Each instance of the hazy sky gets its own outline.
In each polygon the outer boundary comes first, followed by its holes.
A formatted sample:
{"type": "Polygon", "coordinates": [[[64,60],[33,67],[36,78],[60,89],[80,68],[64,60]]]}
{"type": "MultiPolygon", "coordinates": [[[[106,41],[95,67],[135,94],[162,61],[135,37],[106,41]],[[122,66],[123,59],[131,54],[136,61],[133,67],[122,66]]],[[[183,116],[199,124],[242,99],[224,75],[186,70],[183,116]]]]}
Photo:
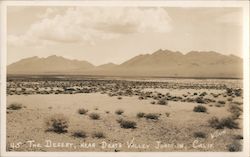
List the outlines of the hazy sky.
{"type": "Polygon", "coordinates": [[[119,64],[139,54],[152,53],[159,49],[167,49],[184,53],[194,50],[201,51],[216,51],[225,54],[233,54],[238,56],[242,56],[242,10],[239,8],[188,8],[134,7],[37,7],[9,6],[7,12],[8,45],[7,50],[8,60],[8,64],[12,63],[23,58],[35,56],[46,57],[52,55],[58,55],[73,59],[86,60],[96,65],[112,62],[119,64]]]}

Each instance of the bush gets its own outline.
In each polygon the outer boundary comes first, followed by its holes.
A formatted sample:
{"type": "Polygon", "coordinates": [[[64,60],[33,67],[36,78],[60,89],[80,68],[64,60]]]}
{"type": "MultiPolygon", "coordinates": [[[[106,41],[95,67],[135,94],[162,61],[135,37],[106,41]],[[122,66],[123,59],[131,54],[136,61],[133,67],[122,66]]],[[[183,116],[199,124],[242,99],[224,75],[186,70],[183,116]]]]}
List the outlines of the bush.
{"type": "Polygon", "coordinates": [[[155,104],[155,101],[152,101],[149,103],[154,104],[155,104]]]}
{"type": "Polygon", "coordinates": [[[121,100],[123,98],[121,97],[117,97],[117,99],[121,100]]]}
{"type": "Polygon", "coordinates": [[[229,128],[230,129],[237,129],[238,127],[238,123],[234,121],[231,117],[226,117],[228,118],[222,118],[221,120],[221,124],[225,127],[229,128]]]}
{"type": "Polygon", "coordinates": [[[148,119],[158,120],[159,118],[159,114],[153,113],[149,113],[145,115],[145,118],[148,119]]]}
{"type": "Polygon", "coordinates": [[[138,113],[137,114],[138,119],[139,118],[143,118],[145,114],[146,113],[140,112],[138,113]]]}
{"type": "Polygon", "coordinates": [[[220,120],[216,117],[212,117],[212,118],[208,120],[209,125],[213,128],[219,129],[223,129],[225,127],[221,125],[220,120]]]}
{"type": "Polygon", "coordinates": [[[78,113],[81,114],[85,114],[89,111],[86,109],[82,108],[78,110],[78,113]]]}
{"type": "Polygon", "coordinates": [[[53,131],[57,133],[63,133],[67,132],[67,129],[69,125],[68,123],[69,123],[68,119],[62,114],[56,114],[52,116],[47,119],[46,119],[45,123],[48,131],[53,131]]]}
{"type": "Polygon", "coordinates": [[[165,113],[166,117],[169,117],[171,115],[169,114],[171,113],[167,112],[165,113]]]}
{"type": "Polygon", "coordinates": [[[168,103],[166,98],[161,98],[157,103],[157,104],[162,105],[167,105],[168,103]]]}
{"type": "Polygon", "coordinates": [[[238,119],[240,117],[242,110],[239,106],[235,105],[230,105],[229,110],[228,108],[229,112],[233,113],[232,114],[232,118],[234,119],[238,119]]]}
{"type": "Polygon", "coordinates": [[[74,132],[73,135],[74,137],[81,138],[86,138],[87,137],[86,132],[79,130],[78,130],[74,132]]]}
{"type": "Polygon", "coordinates": [[[136,122],[128,120],[121,120],[120,123],[121,128],[123,128],[127,129],[132,128],[132,129],[136,128],[136,122]]]}
{"type": "Polygon", "coordinates": [[[198,97],[194,99],[196,100],[195,101],[198,103],[205,103],[204,99],[202,97],[198,97]]]}
{"type": "Polygon", "coordinates": [[[121,115],[125,112],[121,109],[119,109],[114,112],[118,115],[121,115]]]}
{"type": "Polygon", "coordinates": [[[207,137],[206,133],[202,132],[194,132],[194,134],[193,134],[195,138],[206,138],[207,137]]]}
{"type": "Polygon", "coordinates": [[[94,132],[92,135],[93,138],[100,138],[98,139],[102,138],[105,138],[105,136],[103,132],[97,131],[99,132],[94,132]]]}
{"type": "Polygon", "coordinates": [[[195,112],[207,112],[207,108],[205,106],[199,105],[197,106],[195,106],[193,110],[195,112]]]}
{"type": "Polygon", "coordinates": [[[217,117],[213,117],[208,121],[211,127],[217,129],[224,129],[222,128],[226,127],[230,129],[237,129],[238,127],[238,123],[236,122],[230,117],[222,118],[220,121],[217,117]]]}
{"type": "Polygon", "coordinates": [[[217,102],[220,104],[225,104],[227,102],[220,100],[217,102]]]}
{"type": "Polygon", "coordinates": [[[100,119],[100,115],[97,113],[91,113],[89,116],[91,119],[96,120],[100,119]]]}
{"type": "Polygon", "coordinates": [[[120,123],[124,120],[121,118],[120,118],[116,120],[119,124],[120,123]]]}
{"type": "Polygon", "coordinates": [[[225,105],[226,104],[222,104],[218,103],[214,105],[217,107],[224,107],[225,105]]]}
{"type": "Polygon", "coordinates": [[[236,141],[234,141],[234,142],[228,145],[227,144],[228,151],[233,152],[238,152],[242,150],[242,144],[240,142],[236,141]]]}
{"type": "Polygon", "coordinates": [[[18,110],[22,108],[23,107],[22,104],[18,103],[14,103],[10,104],[7,108],[7,109],[12,110],[18,110]]]}

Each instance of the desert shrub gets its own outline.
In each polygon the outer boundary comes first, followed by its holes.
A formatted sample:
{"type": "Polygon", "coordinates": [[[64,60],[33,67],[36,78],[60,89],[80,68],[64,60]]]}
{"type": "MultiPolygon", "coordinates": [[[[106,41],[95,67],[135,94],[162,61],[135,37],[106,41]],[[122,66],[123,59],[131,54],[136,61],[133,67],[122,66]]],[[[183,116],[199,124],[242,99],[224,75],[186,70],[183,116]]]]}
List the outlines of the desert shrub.
{"type": "Polygon", "coordinates": [[[208,94],[206,92],[202,92],[199,96],[203,96],[202,97],[208,94]]]}
{"type": "Polygon", "coordinates": [[[169,114],[171,113],[167,112],[165,113],[166,117],[169,117],[171,115],[169,114]]]}
{"type": "Polygon", "coordinates": [[[98,131],[93,133],[92,132],[92,137],[95,138],[100,138],[98,139],[102,138],[105,138],[105,136],[103,132],[98,131]]]}
{"type": "Polygon", "coordinates": [[[155,104],[155,101],[151,101],[151,104],[155,104]]]}
{"type": "Polygon", "coordinates": [[[168,103],[166,98],[161,98],[157,103],[157,104],[162,105],[167,105],[168,103]]]}
{"type": "Polygon", "coordinates": [[[138,113],[137,114],[138,119],[139,118],[143,118],[145,114],[146,113],[140,112],[138,113]]]}
{"type": "Polygon", "coordinates": [[[22,104],[18,103],[14,103],[10,104],[7,108],[7,109],[12,110],[18,110],[22,109],[23,105],[22,107],[22,104]]]}
{"type": "Polygon", "coordinates": [[[238,119],[241,114],[242,110],[239,106],[235,105],[230,105],[229,110],[228,108],[229,112],[231,112],[233,120],[234,119],[238,119]]]}
{"type": "Polygon", "coordinates": [[[111,112],[109,111],[105,111],[106,114],[109,114],[111,112]]]}
{"type": "Polygon", "coordinates": [[[136,128],[136,122],[128,120],[121,120],[120,123],[121,128],[126,128],[126,129],[130,128],[134,129],[132,128],[136,128]]]}
{"type": "Polygon", "coordinates": [[[124,110],[120,109],[119,109],[114,112],[118,115],[122,115],[124,112],[124,110]]]}
{"type": "Polygon", "coordinates": [[[100,115],[97,113],[91,113],[89,116],[91,119],[96,120],[100,119],[100,115]]]}
{"type": "Polygon", "coordinates": [[[148,113],[147,115],[146,113],[144,117],[147,119],[149,119],[158,120],[159,118],[159,114],[153,113],[148,113]]]}
{"type": "Polygon", "coordinates": [[[195,106],[193,110],[195,112],[207,112],[207,108],[205,106],[199,105],[197,106],[195,106]]]}
{"type": "Polygon", "coordinates": [[[231,144],[227,145],[228,151],[231,152],[238,152],[242,150],[242,144],[238,141],[233,141],[231,144]]]}
{"type": "Polygon", "coordinates": [[[204,99],[202,97],[198,97],[194,99],[196,100],[195,101],[198,103],[205,103],[204,99]]]}
{"type": "Polygon", "coordinates": [[[212,117],[212,118],[208,120],[209,125],[213,128],[219,129],[223,129],[225,127],[221,125],[220,120],[216,117],[212,117]]]}
{"type": "Polygon", "coordinates": [[[78,131],[73,132],[72,136],[76,137],[77,138],[86,138],[87,136],[86,132],[81,130],[76,130],[78,131]]]}
{"type": "Polygon", "coordinates": [[[231,117],[226,117],[228,118],[222,118],[221,121],[221,125],[230,129],[237,129],[238,127],[238,123],[234,121],[231,117]]]}
{"type": "Polygon", "coordinates": [[[81,114],[85,114],[89,111],[87,109],[81,108],[82,109],[78,109],[78,113],[81,114]]]}
{"type": "Polygon", "coordinates": [[[119,118],[115,120],[119,123],[120,123],[124,120],[121,118],[119,118]]]}
{"type": "Polygon", "coordinates": [[[229,98],[226,100],[231,102],[233,99],[234,98],[229,98]]]}
{"type": "Polygon", "coordinates": [[[224,104],[218,103],[214,105],[217,107],[224,107],[226,105],[224,104]]]}
{"type": "Polygon", "coordinates": [[[142,96],[139,96],[138,99],[141,100],[146,99],[142,96]]]}
{"type": "Polygon", "coordinates": [[[243,89],[235,89],[234,92],[234,94],[238,97],[242,96],[243,91],[241,90],[243,89]]]}
{"type": "Polygon", "coordinates": [[[62,114],[56,114],[54,115],[53,115],[47,119],[45,121],[46,126],[48,131],[53,131],[57,133],[62,133],[67,132],[67,131],[69,124],[68,118],[67,118],[62,114]]]}
{"type": "Polygon", "coordinates": [[[199,93],[194,92],[196,93],[193,93],[193,95],[197,95],[199,93]]]}
{"type": "Polygon", "coordinates": [[[226,127],[230,129],[237,129],[238,127],[238,123],[236,122],[230,117],[223,118],[220,120],[216,117],[212,117],[208,122],[211,127],[217,129],[224,129],[222,128],[226,127]]]}
{"type": "Polygon", "coordinates": [[[121,100],[123,98],[121,97],[117,97],[117,99],[121,100]]]}
{"type": "Polygon", "coordinates": [[[195,138],[206,138],[207,137],[206,133],[202,132],[194,132],[193,135],[195,138]]]}
{"type": "Polygon", "coordinates": [[[222,100],[219,100],[218,103],[221,104],[225,104],[226,102],[222,100]]]}

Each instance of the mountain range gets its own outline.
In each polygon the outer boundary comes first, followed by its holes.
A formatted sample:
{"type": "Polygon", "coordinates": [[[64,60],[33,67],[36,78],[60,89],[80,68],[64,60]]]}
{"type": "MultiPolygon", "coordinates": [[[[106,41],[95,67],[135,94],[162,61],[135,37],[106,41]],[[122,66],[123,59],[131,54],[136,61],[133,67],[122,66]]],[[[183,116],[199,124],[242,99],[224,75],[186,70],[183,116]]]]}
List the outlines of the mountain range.
{"type": "Polygon", "coordinates": [[[172,77],[192,77],[215,78],[242,78],[243,74],[243,59],[239,57],[232,55],[224,55],[216,52],[210,51],[192,51],[185,54],[168,50],[161,50],[161,49],[151,54],[144,54],[136,56],[118,65],[117,64],[109,63],[98,66],[96,66],[87,61],[83,61],[67,59],[63,57],[54,55],[50,56],[46,58],[32,57],[23,59],[7,66],[7,74],[18,74],[41,75],[55,74],[56,75],[65,75],[69,74],[78,75],[94,75],[117,76],[127,76],[172,77]]]}

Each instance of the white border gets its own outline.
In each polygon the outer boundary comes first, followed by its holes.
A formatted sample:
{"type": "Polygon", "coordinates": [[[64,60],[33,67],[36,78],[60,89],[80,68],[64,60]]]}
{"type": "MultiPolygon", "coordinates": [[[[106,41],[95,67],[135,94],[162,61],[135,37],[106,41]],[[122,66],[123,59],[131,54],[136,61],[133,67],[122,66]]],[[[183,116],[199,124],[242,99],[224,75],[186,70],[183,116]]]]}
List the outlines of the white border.
{"type": "Polygon", "coordinates": [[[131,156],[135,157],[140,156],[146,157],[157,156],[169,156],[178,157],[183,156],[206,157],[210,156],[217,157],[245,157],[249,156],[249,89],[249,24],[249,1],[4,1],[0,2],[1,8],[1,46],[0,44],[1,50],[1,106],[1,152],[0,156],[5,157],[20,156],[25,157],[32,156],[58,156],[62,157],[71,156],[91,156],[95,157],[104,156],[116,156],[118,157],[131,156]],[[244,12],[243,37],[243,41],[244,75],[243,83],[244,85],[244,119],[243,123],[244,139],[244,151],[235,153],[225,152],[226,153],[220,152],[218,153],[212,152],[151,152],[129,153],[121,152],[117,153],[107,152],[108,153],[100,152],[6,152],[5,147],[6,149],[6,64],[7,44],[7,40],[6,16],[7,6],[76,6],[81,6],[154,6],[177,7],[242,7],[244,12]]]}

